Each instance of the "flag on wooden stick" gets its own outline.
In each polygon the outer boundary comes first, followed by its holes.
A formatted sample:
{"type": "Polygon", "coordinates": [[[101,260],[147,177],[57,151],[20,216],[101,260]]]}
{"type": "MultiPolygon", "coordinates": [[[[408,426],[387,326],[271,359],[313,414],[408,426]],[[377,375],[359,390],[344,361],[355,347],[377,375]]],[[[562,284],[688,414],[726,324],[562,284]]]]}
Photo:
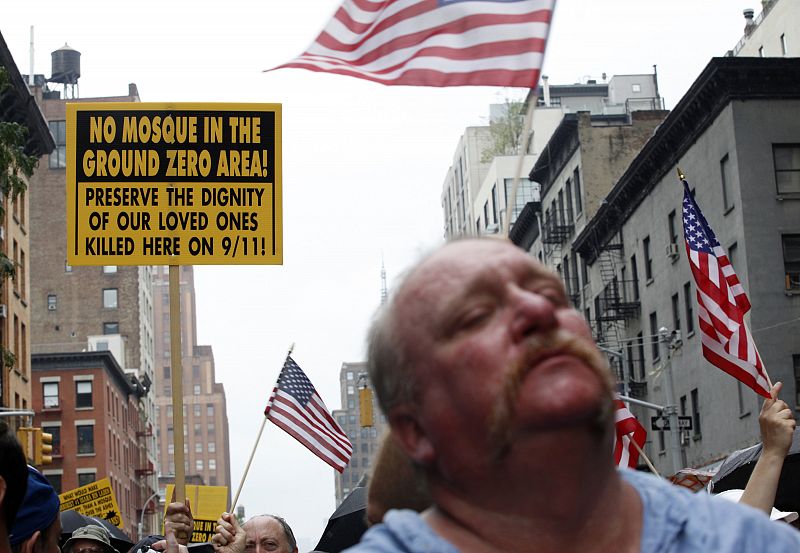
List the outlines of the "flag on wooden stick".
{"type": "Polygon", "coordinates": [[[288,355],[265,411],[266,418],[287,432],[324,461],[340,472],[346,467],[352,454],[352,446],[346,434],[330,413],[308,378],[291,357],[288,355]]]}
{"type": "Polygon", "coordinates": [[[697,289],[698,315],[703,355],[709,362],[742,382],[764,397],[771,398],[769,379],[744,318],[751,306],[746,294],[727,256],[691,194],[688,183],[682,178],[684,188],[683,211],[683,222],[686,251],[697,289]]]}
{"type": "Polygon", "coordinates": [[[352,76],[388,85],[443,86],[481,85],[535,88],[538,82],[555,0],[345,0],[318,37],[304,53],[287,63],[275,68],[292,67],[352,76]]]}

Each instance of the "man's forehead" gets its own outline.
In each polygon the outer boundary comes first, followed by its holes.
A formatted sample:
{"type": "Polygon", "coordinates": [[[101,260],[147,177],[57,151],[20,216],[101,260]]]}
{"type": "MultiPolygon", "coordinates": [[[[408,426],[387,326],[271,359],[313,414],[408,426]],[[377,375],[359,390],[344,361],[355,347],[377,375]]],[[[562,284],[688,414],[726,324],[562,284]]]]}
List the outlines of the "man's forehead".
{"type": "Polygon", "coordinates": [[[250,538],[262,537],[262,534],[268,534],[280,537],[284,535],[283,529],[279,522],[273,518],[267,515],[259,515],[248,520],[243,526],[243,527],[250,538]]]}

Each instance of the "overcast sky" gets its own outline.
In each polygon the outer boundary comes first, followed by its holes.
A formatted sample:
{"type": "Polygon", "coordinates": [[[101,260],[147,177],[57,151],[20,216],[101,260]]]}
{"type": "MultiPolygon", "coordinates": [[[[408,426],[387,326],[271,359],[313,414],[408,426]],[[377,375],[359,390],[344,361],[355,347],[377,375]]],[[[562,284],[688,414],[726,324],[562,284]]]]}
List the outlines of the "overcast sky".
{"type": "MultiPolygon", "coordinates": [[[[128,83],[137,83],[142,101],[282,102],[283,108],[284,266],[198,266],[196,272],[199,341],[214,347],[218,380],[224,383],[228,400],[233,488],[238,483],[263,416],[263,410],[290,343],[296,343],[294,358],[310,377],[330,409],[340,408],[338,375],[342,362],[363,360],[365,329],[380,298],[380,261],[384,258],[390,287],[401,269],[442,240],[441,188],[459,138],[466,126],[486,124],[489,104],[524,96],[525,90],[478,87],[439,89],[384,86],[351,78],[292,69],[263,73],[300,53],[313,40],[340,3],[336,0],[125,0],[4,0],[0,28],[22,74],[29,73],[29,26],[35,27],[35,72],[50,76],[50,53],[66,43],[81,52],[80,97],[127,95],[128,83]]],[[[742,37],[744,7],[761,8],[756,0],[674,0],[670,2],[559,0],[543,69],[552,84],[566,84],[618,74],[651,73],[657,64],[660,90],[671,109],[712,56],[722,56],[742,37]]],[[[267,426],[240,501],[251,515],[268,512],[285,515],[300,540],[301,552],[313,549],[334,506],[334,471],[272,424],[267,426]]]]}

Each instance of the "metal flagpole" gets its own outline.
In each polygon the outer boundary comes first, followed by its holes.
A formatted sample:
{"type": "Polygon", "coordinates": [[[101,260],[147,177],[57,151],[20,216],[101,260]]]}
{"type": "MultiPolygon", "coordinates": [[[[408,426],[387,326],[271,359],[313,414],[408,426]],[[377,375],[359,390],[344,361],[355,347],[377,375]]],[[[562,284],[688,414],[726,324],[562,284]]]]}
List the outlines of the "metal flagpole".
{"type": "MultiPolygon", "coordinates": [[[[267,420],[266,413],[259,430],[252,450],[245,468],[237,490],[232,502],[232,504],[229,512],[234,512],[236,505],[248,473],[263,431],[267,420]]],[[[287,359],[291,354],[294,347],[293,343],[289,348],[287,354],[287,359]]]]}

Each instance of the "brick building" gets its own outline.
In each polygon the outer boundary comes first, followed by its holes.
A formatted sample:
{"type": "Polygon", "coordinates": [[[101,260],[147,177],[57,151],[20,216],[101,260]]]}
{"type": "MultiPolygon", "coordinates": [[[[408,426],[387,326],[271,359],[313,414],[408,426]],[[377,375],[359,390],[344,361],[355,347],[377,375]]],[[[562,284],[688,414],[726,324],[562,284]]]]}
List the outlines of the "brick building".
{"type": "MultiPolygon", "coordinates": [[[[31,403],[30,366],[30,276],[29,213],[28,194],[23,194],[11,201],[2,201],[0,208],[0,249],[16,267],[16,277],[12,280],[4,278],[0,290],[0,361],[0,407],[29,410],[31,403]]],[[[4,70],[9,87],[0,92],[0,121],[16,123],[27,129],[28,133],[24,151],[28,155],[40,156],[51,152],[55,145],[42,112],[31,97],[28,87],[18,70],[5,42],[0,34],[0,67],[4,70]]]]}
{"type": "MultiPolygon", "coordinates": [[[[152,268],[148,266],[72,266],[66,263],[66,207],[65,202],[67,154],[66,145],[66,103],[70,85],[64,85],[63,91],[53,87],[42,75],[35,75],[31,90],[47,120],[57,146],[50,155],[41,158],[38,169],[31,180],[30,196],[31,250],[34,254],[30,256],[31,273],[36,275],[30,286],[31,323],[30,328],[31,351],[35,354],[52,354],[111,349],[122,371],[136,376],[146,391],[153,382],[153,327],[152,268]]],[[[155,406],[152,394],[146,394],[140,398],[138,410],[139,424],[145,429],[139,438],[147,452],[147,463],[138,470],[156,466],[157,453],[154,428],[155,406]]],[[[157,490],[157,473],[153,470],[148,474],[141,472],[133,501],[142,509],[147,498],[157,490]]],[[[127,95],[97,98],[69,98],[69,102],[139,102],[137,86],[130,83],[127,95]]],[[[145,530],[157,530],[155,515],[144,518],[145,530]]],[[[61,55],[78,53],[65,47],[59,50],[61,55]]]]}
{"type": "Polygon", "coordinates": [[[140,438],[147,430],[140,425],[139,402],[146,392],[134,376],[125,374],[111,351],[41,354],[32,355],[32,370],[33,408],[36,413],[34,424],[53,435],[53,463],[42,468],[43,472],[59,494],[103,478],[109,478],[120,509],[125,530],[132,533],[139,521],[141,501],[139,495],[141,477],[153,472],[140,438]]]}

